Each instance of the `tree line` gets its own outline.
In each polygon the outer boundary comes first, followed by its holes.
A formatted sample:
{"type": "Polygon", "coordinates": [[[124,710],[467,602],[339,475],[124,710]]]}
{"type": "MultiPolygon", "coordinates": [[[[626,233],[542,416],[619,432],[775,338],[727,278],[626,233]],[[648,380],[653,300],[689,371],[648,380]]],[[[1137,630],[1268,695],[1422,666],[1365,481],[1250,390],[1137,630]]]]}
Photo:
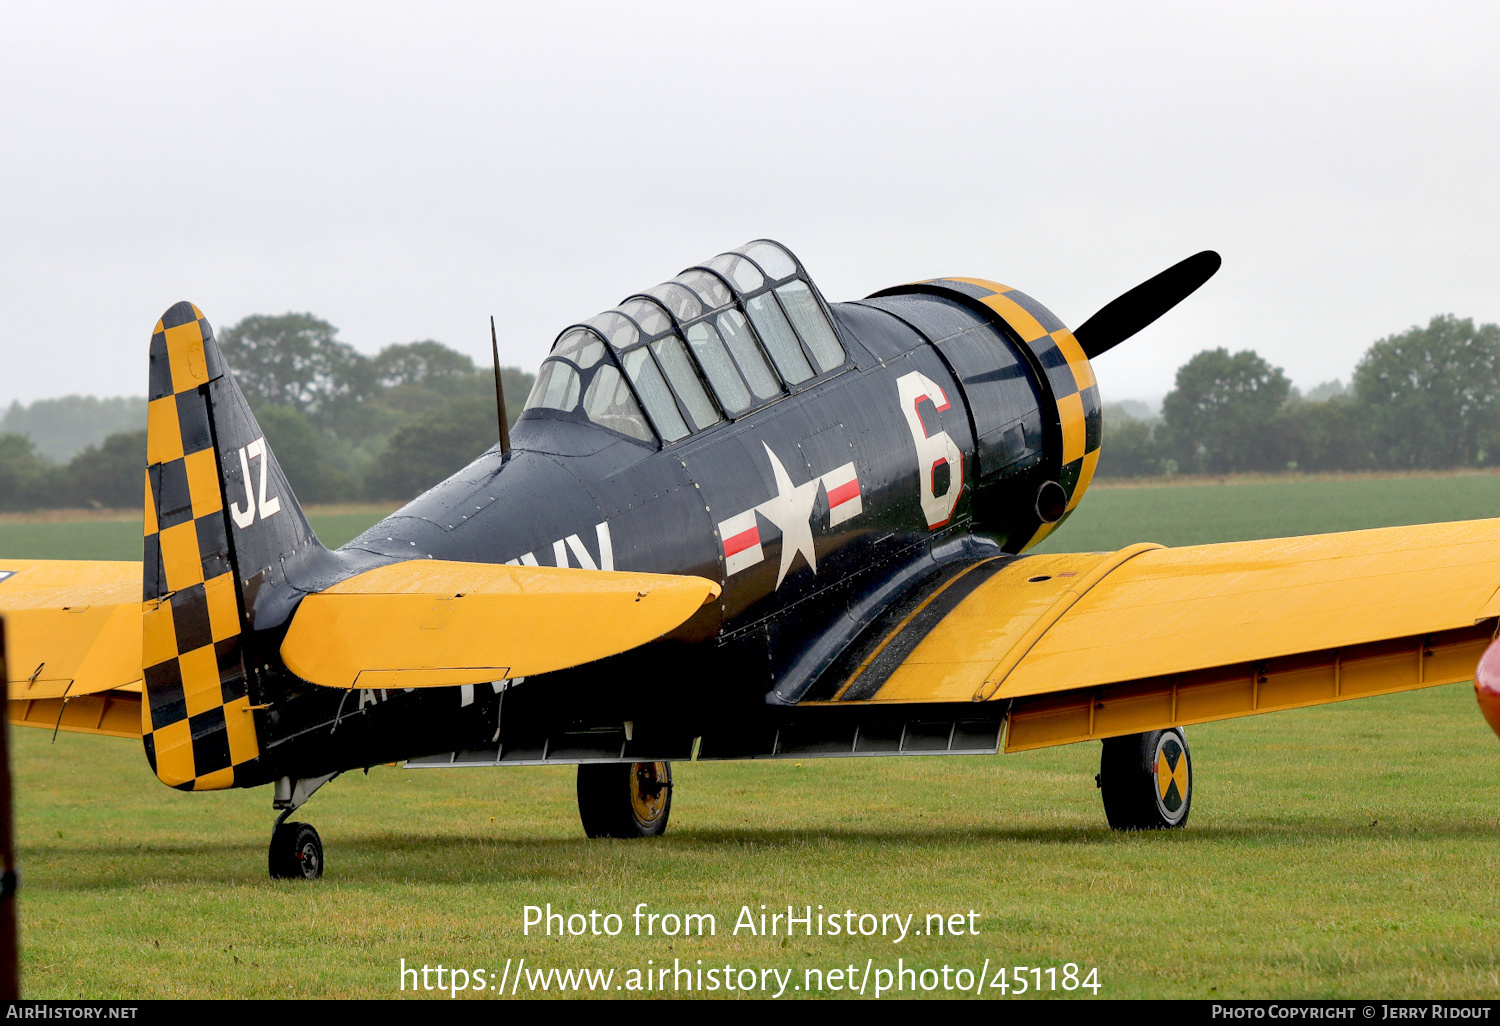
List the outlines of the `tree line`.
{"type": "Polygon", "coordinates": [[[1119,406],[1106,406],[1098,475],[1132,477],[1198,473],[1444,469],[1500,465],[1500,326],[1439,314],[1428,323],[1374,342],[1358,362],[1348,388],[1334,381],[1302,397],[1283,373],[1252,350],[1231,353],[1222,348],[1200,352],[1178,369],[1174,389],[1165,397],[1159,417],[1129,417],[1119,406]]]}
{"type": "MultiPolygon", "coordinates": [[[[219,344],[300,502],[407,500],[461,468],[498,438],[492,370],[476,368],[471,358],[433,340],[389,345],[371,358],[338,338],[335,326],[311,314],[251,315],[219,334],[219,344]]],[[[0,432],[0,510],[63,508],[135,508],[142,502],[147,437],[142,414],[139,429],[114,433],[63,462],[50,459],[26,433],[0,432]]],[[[535,377],[516,368],[502,368],[501,377],[509,420],[515,422],[535,377]]]]}
{"type": "Polygon", "coordinates": [[[100,398],[76,395],[36,400],[26,406],[15,400],[0,418],[0,434],[17,433],[29,436],[42,456],[54,462],[65,462],[88,445],[97,443],[112,434],[137,430],[146,420],[147,401],[144,396],[100,398]]]}
{"type": "MultiPolygon", "coordinates": [[[[1500,464],[1500,326],[1443,315],[1372,344],[1356,367],[1349,388],[1333,382],[1302,397],[1283,372],[1253,351],[1204,350],[1180,367],[1159,416],[1129,416],[1121,404],[1106,405],[1099,475],[1121,477],[1200,473],[1459,468],[1500,464]]],[[[390,345],[371,358],[338,338],[334,326],[310,314],[247,317],[221,334],[221,347],[301,501],[407,500],[456,471],[493,442],[496,432],[492,374],[463,354],[432,340],[390,345]]],[[[141,503],[146,431],[116,432],[63,462],[52,460],[24,433],[0,430],[0,510],[85,507],[132,508],[141,503]]],[[[506,367],[501,374],[510,420],[520,413],[534,376],[506,367]]]]}

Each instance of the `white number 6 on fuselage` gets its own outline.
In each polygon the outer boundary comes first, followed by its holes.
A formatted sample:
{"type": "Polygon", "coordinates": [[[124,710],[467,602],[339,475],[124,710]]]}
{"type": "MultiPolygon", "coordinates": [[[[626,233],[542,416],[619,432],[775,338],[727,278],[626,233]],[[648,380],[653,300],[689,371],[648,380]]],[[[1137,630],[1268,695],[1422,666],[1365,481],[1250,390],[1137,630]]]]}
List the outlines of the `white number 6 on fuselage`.
{"type": "Polygon", "coordinates": [[[935,529],[948,523],[961,493],[963,480],[962,455],[958,446],[944,429],[929,435],[918,412],[918,405],[923,398],[930,400],[937,411],[947,410],[950,404],[942,387],[920,372],[913,371],[896,379],[900,403],[916,448],[921,506],[929,528],[935,529]],[[939,494],[937,490],[937,472],[945,464],[949,470],[946,488],[939,494]]]}

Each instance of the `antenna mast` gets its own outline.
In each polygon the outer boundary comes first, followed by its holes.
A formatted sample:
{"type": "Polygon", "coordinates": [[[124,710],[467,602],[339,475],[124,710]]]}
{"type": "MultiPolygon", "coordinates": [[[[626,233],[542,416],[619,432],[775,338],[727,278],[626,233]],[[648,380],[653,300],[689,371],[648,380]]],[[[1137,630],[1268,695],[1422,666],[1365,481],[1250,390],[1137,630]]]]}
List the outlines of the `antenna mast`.
{"type": "Polygon", "coordinates": [[[498,343],[494,317],[491,315],[492,350],[494,365],[494,376],[500,445],[502,456],[510,454],[511,446],[502,384],[498,350],[498,343]]]}

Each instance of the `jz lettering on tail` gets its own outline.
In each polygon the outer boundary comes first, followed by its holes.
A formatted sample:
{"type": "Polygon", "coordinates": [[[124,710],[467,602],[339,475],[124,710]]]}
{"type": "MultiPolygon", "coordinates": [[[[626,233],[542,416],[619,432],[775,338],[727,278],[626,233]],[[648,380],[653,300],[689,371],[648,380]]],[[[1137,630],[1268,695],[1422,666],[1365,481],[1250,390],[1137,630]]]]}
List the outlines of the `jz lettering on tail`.
{"type": "Polygon", "coordinates": [[[239,502],[231,504],[231,514],[237,527],[243,529],[248,527],[255,521],[258,509],[260,519],[264,520],[278,513],[281,508],[279,497],[268,497],[266,493],[269,461],[263,435],[238,450],[245,490],[245,508],[241,509],[239,502]],[[252,488],[250,461],[259,459],[258,492],[252,488]]]}

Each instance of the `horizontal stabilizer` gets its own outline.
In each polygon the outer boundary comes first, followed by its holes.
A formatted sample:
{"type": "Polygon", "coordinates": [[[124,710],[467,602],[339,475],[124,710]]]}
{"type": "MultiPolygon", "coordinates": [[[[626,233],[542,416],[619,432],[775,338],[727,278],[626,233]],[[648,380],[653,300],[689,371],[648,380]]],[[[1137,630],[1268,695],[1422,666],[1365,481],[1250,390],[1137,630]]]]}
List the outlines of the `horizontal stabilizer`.
{"type": "Polygon", "coordinates": [[[719,595],[718,584],[696,577],[414,559],[367,571],[302,600],[280,650],[288,670],[313,683],[336,688],[436,687],[489,682],[559,670],[623,652],[653,640],[688,620],[703,604],[719,595]]]}
{"type": "Polygon", "coordinates": [[[64,560],[0,560],[0,613],[5,619],[7,638],[7,693],[11,700],[62,699],[109,690],[142,681],[141,563],[137,562],[64,560]]]}

